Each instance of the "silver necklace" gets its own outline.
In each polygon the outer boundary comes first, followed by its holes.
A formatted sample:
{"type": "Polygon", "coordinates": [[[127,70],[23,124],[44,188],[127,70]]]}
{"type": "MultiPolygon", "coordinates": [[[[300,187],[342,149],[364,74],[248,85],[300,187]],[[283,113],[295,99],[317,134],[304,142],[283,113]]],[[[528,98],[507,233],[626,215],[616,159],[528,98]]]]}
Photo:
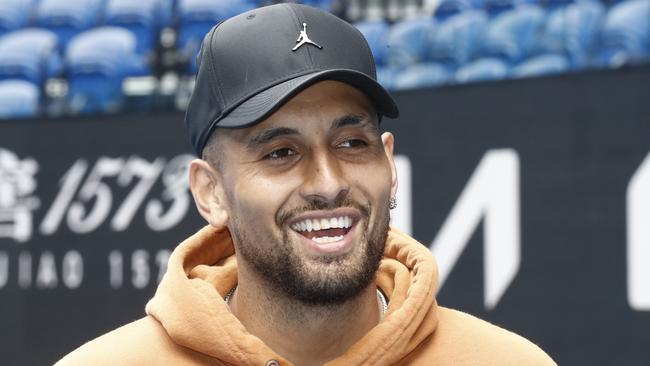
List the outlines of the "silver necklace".
{"type": "MultiPolygon", "coordinates": [[[[378,288],[377,291],[377,297],[379,302],[381,306],[382,314],[382,316],[387,312],[388,304],[386,297],[383,294],[378,288]]],[[[237,286],[234,286],[226,295],[224,298],[225,303],[228,305],[230,301],[232,296],[236,290],[237,286]]]]}

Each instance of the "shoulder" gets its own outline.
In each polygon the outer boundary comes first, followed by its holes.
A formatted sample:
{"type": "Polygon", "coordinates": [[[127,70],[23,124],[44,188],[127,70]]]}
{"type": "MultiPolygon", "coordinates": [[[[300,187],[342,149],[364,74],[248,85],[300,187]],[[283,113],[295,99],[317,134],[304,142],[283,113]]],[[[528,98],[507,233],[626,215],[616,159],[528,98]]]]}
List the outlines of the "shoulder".
{"type": "Polygon", "coordinates": [[[516,334],[466,313],[443,307],[438,307],[438,324],[436,330],[430,339],[421,346],[418,359],[436,360],[438,365],[488,365],[511,366],[519,365],[538,366],[556,366],[556,364],[545,352],[532,342],[516,334]]]}
{"type": "Polygon", "coordinates": [[[127,324],[86,343],[66,356],[54,365],[59,366],[94,365],[98,366],[107,365],[159,365],[172,360],[177,360],[179,364],[187,363],[202,357],[202,356],[184,347],[178,346],[171,340],[162,326],[154,319],[148,316],[127,324]]]}

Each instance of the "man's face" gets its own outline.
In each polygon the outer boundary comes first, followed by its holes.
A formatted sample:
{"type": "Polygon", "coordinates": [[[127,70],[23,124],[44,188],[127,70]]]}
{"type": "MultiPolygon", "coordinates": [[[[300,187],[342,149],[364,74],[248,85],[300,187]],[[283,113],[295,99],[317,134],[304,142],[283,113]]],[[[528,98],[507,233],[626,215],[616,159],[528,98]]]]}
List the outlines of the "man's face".
{"type": "Polygon", "coordinates": [[[228,217],[227,225],[232,235],[240,265],[249,267],[266,282],[291,297],[310,304],[332,304],[354,297],[372,281],[383,253],[389,219],[389,199],[396,189],[395,171],[392,158],[393,140],[390,134],[379,135],[375,111],[366,96],[355,88],[336,81],[324,81],[305,89],[263,122],[246,129],[218,130],[222,153],[220,174],[224,197],[224,207],[228,217]]]}

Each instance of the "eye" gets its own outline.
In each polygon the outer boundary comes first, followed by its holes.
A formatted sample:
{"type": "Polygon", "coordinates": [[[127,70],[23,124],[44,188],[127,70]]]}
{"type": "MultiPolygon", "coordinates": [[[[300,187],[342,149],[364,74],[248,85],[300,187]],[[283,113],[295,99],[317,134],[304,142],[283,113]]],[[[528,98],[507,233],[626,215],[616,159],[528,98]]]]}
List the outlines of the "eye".
{"type": "Polygon", "coordinates": [[[368,146],[368,143],[366,141],[359,139],[350,139],[344,141],[338,145],[338,147],[345,148],[356,148],[361,147],[368,146]]]}
{"type": "Polygon", "coordinates": [[[287,158],[289,157],[297,154],[295,151],[289,148],[281,148],[275,150],[264,156],[264,159],[269,160],[277,160],[287,158]]]}

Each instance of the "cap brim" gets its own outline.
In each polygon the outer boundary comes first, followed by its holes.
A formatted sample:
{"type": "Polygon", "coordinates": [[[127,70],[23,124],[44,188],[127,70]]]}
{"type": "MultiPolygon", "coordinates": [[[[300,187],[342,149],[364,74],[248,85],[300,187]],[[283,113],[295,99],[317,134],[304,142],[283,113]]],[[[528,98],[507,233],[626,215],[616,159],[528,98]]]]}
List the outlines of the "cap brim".
{"type": "Polygon", "coordinates": [[[217,122],[216,127],[236,128],[249,126],[257,123],[269,116],[291,98],[309,86],[321,80],[334,80],[344,82],[357,88],[366,94],[373,103],[378,114],[391,118],[395,118],[399,115],[397,106],[387,91],[375,80],[360,72],[346,69],[336,69],[317,72],[301,76],[285,81],[267,89],[250,98],[235,108],[217,122]]]}

